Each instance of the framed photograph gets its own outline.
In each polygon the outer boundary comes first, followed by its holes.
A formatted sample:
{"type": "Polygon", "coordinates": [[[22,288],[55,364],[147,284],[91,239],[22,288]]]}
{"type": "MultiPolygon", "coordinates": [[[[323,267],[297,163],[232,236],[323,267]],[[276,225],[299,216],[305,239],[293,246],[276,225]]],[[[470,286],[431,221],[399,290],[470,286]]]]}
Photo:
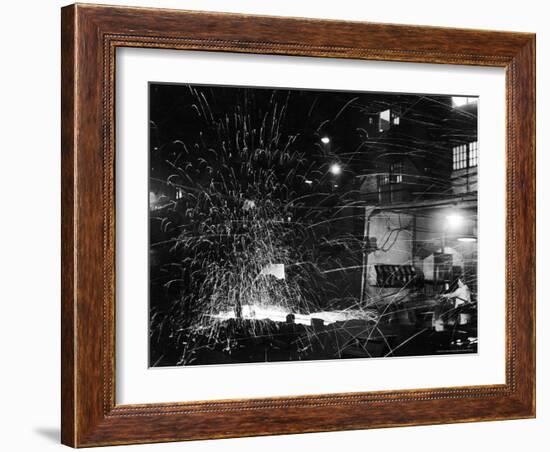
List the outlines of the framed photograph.
{"type": "Polygon", "coordinates": [[[534,34],[75,4],[62,9],[62,443],[78,447],[523,418],[535,417],[535,38],[534,34]]]}

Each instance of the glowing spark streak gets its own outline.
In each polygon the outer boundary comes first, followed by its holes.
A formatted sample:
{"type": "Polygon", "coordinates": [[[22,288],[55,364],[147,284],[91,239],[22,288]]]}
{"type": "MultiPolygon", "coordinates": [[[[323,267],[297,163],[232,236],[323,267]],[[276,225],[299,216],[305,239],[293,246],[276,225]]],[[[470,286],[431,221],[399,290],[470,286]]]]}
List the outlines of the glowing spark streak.
{"type": "MultiPolygon", "coordinates": [[[[305,325],[310,325],[312,319],[322,319],[326,325],[338,322],[342,322],[352,320],[375,320],[374,316],[371,311],[351,310],[344,311],[325,311],[315,312],[308,314],[294,314],[294,323],[305,325]]],[[[286,322],[288,311],[280,307],[274,306],[263,306],[246,304],[242,306],[242,318],[252,320],[271,320],[275,322],[286,322]]],[[[210,317],[219,320],[226,320],[236,318],[234,310],[229,310],[210,315],[210,317]]]]}

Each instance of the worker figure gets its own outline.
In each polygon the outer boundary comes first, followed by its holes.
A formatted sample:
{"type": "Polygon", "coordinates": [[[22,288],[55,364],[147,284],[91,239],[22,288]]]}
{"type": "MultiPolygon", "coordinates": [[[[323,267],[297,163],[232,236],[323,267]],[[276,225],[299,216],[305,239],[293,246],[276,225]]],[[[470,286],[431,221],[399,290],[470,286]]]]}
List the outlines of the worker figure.
{"type": "Polygon", "coordinates": [[[445,328],[445,324],[449,324],[464,323],[466,320],[462,314],[461,306],[471,303],[471,293],[468,286],[459,278],[457,282],[457,288],[452,292],[441,295],[441,303],[435,311],[435,319],[434,326],[436,331],[443,331],[445,328]]]}
{"type": "Polygon", "coordinates": [[[471,302],[471,295],[469,287],[463,282],[460,277],[457,282],[457,288],[452,292],[447,294],[443,294],[441,298],[450,299],[454,298],[454,307],[457,308],[462,305],[471,302]]]}

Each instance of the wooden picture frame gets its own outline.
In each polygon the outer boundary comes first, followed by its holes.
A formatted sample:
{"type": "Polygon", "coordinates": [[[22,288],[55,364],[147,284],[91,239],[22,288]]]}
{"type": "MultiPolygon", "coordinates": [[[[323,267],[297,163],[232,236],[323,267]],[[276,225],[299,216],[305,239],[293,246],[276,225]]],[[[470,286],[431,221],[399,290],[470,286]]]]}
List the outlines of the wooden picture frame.
{"type": "Polygon", "coordinates": [[[535,38],[534,34],[288,18],[75,4],[62,8],[62,376],[62,443],[76,447],[189,440],[493,420],[528,418],[535,417],[535,38]],[[115,403],[115,151],[114,116],[115,50],[119,47],[139,47],[321,57],[502,67],[506,69],[506,258],[506,383],[501,385],[316,395],[307,396],[121,406],[115,403]]]}

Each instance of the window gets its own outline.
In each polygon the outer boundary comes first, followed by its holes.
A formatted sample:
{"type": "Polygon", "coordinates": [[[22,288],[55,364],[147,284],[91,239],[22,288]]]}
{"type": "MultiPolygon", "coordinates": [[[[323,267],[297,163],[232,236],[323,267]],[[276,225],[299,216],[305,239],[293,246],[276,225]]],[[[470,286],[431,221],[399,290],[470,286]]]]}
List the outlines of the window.
{"type": "Polygon", "coordinates": [[[466,105],[470,104],[477,103],[477,97],[457,96],[453,96],[452,99],[452,106],[455,108],[459,108],[466,105]]]}
{"type": "Polygon", "coordinates": [[[404,172],[405,166],[402,160],[389,164],[387,173],[383,173],[378,176],[378,194],[380,203],[384,204],[409,201],[410,193],[408,188],[404,186],[405,182],[404,172]]]}
{"type": "Polygon", "coordinates": [[[392,125],[398,125],[400,124],[400,120],[401,112],[400,108],[397,107],[391,110],[391,121],[392,125]]]}
{"type": "Polygon", "coordinates": [[[478,142],[477,141],[469,143],[469,167],[474,167],[478,165],[478,142]]]}
{"type": "Polygon", "coordinates": [[[478,164],[478,142],[477,141],[453,147],[453,170],[459,170],[467,168],[476,167],[478,164]]]}
{"type": "Polygon", "coordinates": [[[403,181],[403,166],[402,162],[395,162],[397,163],[392,163],[390,166],[390,183],[402,183],[403,181]]]}
{"type": "Polygon", "coordinates": [[[383,186],[393,184],[398,184],[403,182],[403,162],[396,162],[389,165],[389,172],[385,174],[378,175],[378,182],[379,186],[383,186]]]}
{"type": "Polygon", "coordinates": [[[379,113],[379,131],[382,132],[389,130],[390,126],[390,108],[379,113]]]}
{"type": "Polygon", "coordinates": [[[467,161],[466,157],[467,149],[467,145],[461,145],[453,147],[453,170],[458,170],[463,169],[467,167],[467,161]]]}
{"type": "Polygon", "coordinates": [[[378,122],[379,128],[379,132],[384,132],[390,129],[394,125],[396,126],[400,124],[401,111],[399,107],[395,107],[394,109],[387,109],[380,112],[378,122]]]}

